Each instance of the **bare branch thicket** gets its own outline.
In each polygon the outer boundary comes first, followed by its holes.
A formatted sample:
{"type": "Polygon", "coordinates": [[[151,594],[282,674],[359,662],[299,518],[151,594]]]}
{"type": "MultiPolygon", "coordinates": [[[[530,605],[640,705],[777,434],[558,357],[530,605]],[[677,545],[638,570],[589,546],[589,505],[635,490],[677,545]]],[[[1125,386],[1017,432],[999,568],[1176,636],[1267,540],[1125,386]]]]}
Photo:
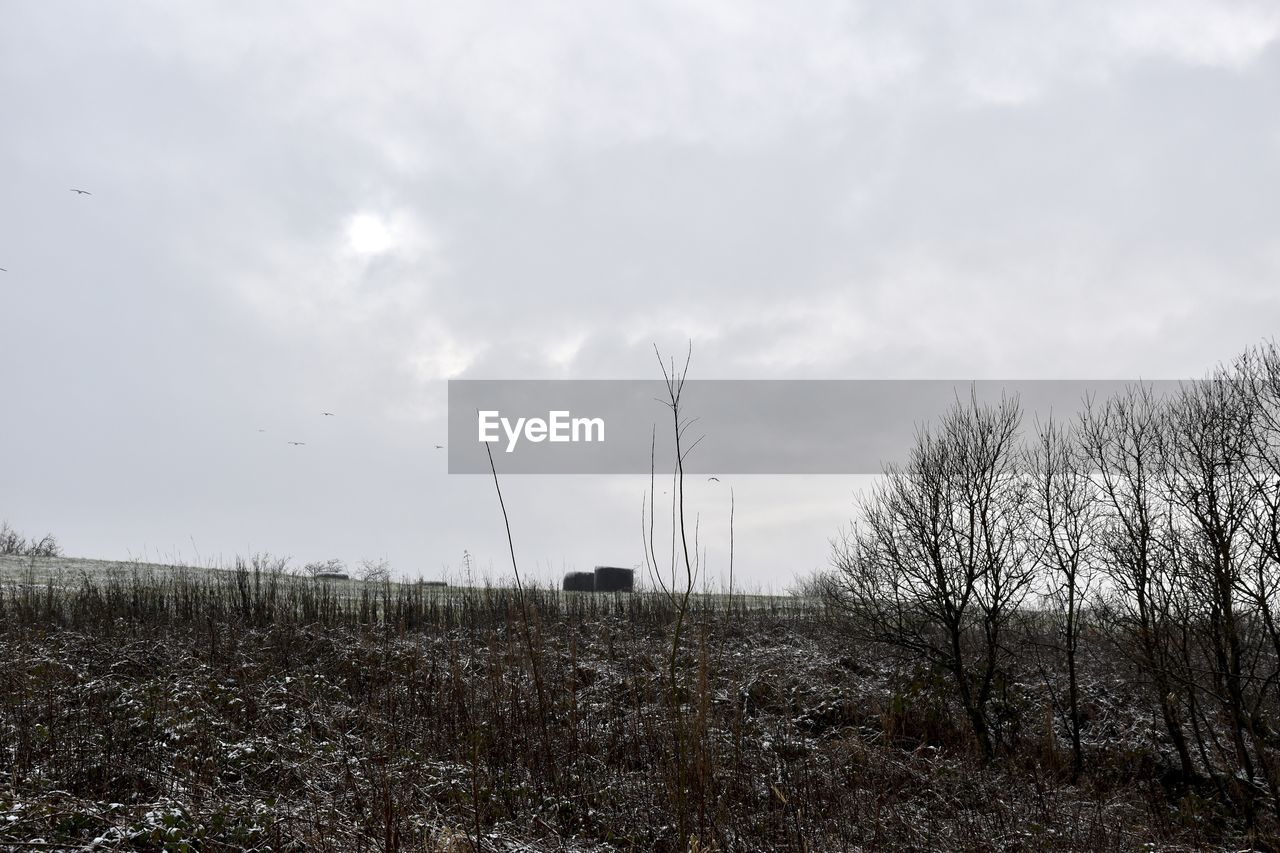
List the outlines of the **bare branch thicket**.
{"type": "Polygon", "coordinates": [[[1013,657],[1005,635],[1032,586],[1034,565],[1021,532],[1028,515],[1028,491],[1020,470],[1019,435],[1022,412],[1016,399],[1003,398],[997,407],[980,404],[974,392],[967,403],[956,402],[935,429],[921,428],[906,464],[886,466],[883,482],[871,492],[859,524],[836,546],[837,601],[854,615],[855,630],[863,637],[925,661],[948,675],[982,759],[994,757],[999,733],[993,730],[991,706],[997,683],[1007,675],[1013,657]]]}

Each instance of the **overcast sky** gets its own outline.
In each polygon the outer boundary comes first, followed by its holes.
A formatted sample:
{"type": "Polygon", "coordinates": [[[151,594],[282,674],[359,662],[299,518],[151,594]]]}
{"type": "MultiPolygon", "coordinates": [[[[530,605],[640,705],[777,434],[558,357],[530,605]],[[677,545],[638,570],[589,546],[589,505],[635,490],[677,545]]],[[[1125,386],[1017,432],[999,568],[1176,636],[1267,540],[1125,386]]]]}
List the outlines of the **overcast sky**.
{"type": "MultiPolygon", "coordinates": [[[[55,532],[71,555],[206,560],[260,551],[307,559],[387,557],[402,574],[459,577],[464,550],[496,578],[507,572],[506,544],[490,480],[445,473],[445,391],[448,378],[655,378],[653,346],[677,352],[692,340],[695,378],[1107,378],[1195,376],[1280,327],[1280,6],[1273,2],[680,2],[664,3],[4,3],[0,40],[0,283],[0,518],[29,533],[55,532]]],[[[739,478],[696,486],[711,576],[724,573],[729,485],[737,490],[736,557],[740,579],[774,589],[826,561],[827,540],[854,511],[856,479],[739,478]]],[[[528,571],[551,580],[563,569],[640,562],[640,481],[624,477],[509,478],[504,484],[518,552],[528,571]]]]}

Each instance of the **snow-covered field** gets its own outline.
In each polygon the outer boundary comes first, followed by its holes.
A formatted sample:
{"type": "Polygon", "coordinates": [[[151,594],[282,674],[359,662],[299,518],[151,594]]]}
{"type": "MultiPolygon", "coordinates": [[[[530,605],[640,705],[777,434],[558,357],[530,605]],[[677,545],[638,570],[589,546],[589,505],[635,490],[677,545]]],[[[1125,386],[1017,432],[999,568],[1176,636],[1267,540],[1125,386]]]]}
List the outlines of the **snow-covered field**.
{"type": "MultiPolygon", "coordinates": [[[[95,584],[129,581],[134,578],[147,579],[179,578],[208,581],[215,584],[233,581],[236,569],[232,567],[220,567],[181,565],[135,561],[115,561],[68,557],[35,557],[0,555],[0,584],[11,583],[71,589],[88,582],[95,584]]],[[[812,601],[792,595],[771,595],[749,592],[733,594],[732,600],[735,607],[755,610],[803,609],[812,605],[812,601]]],[[[444,585],[433,579],[391,578],[392,586],[413,586],[420,583],[434,596],[463,596],[503,587],[444,585]]],[[[349,576],[346,580],[326,578],[320,582],[343,596],[358,595],[364,587],[381,587],[382,582],[368,582],[349,576]]],[[[723,593],[696,592],[691,597],[696,606],[714,607],[730,599],[723,593]]],[[[318,582],[301,571],[287,569],[277,573],[277,582],[314,584],[318,582]]],[[[566,597],[615,595],[539,589],[542,593],[555,592],[566,597]]]]}
{"type": "Polygon", "coordinates": [[[51,582],[60,587],[81,583],[86,579],[97,583],[110,578],[124,579],[136,574],[149,575],[173,573],[199,574],[220,571],[216,569],[127,561],[113,561],[66,557],[35,557],[0,555],[0,581],[13,581],[43,585],[51,582]]]}

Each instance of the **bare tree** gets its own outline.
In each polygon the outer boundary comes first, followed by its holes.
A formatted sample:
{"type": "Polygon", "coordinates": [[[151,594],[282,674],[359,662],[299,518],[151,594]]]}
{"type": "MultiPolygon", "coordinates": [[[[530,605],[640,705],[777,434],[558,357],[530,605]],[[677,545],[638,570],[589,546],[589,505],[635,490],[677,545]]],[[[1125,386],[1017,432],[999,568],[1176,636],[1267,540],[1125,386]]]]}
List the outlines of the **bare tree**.
{"type": "Polygon", "coordinates": [[[858,526],[836,546],[837,600],[854,614],[856,629],[865,637],[927,661],[948,674],[982,757],[990,760],[997,747],[989,710],[998,679],[1013,659],[1004,635],[1031,588],[1034,568],[1022,531],[1028,515],[1028,489],[1020,468],[1019,435],[1022,412],[1017,400],[1005,398],[995,407],[980,404],[973,393],[967,403],[957,402],[934,430],[921,429],[906,465],[887,465],[883,482],[871,493],[858,526]]]}
{"type": "Polygon", "coordinates": [[[1084,621],[1083,605],[1093,581],[1095,550],[1094,534],[1099,518],[1098,496],[1088,475],[1087,462],[1073,430],[1050,418],[1028,449],[1026,461],[1031,487],[1028,530],[1034,553],[1042,570],[1045,597],[1055,621],[1054,651],[1066,662],[1067,690],[1065,700],[1046,678],[1056,710],[1064,717],[1071,740],[1073,782],[1081,775],[1084,766],[1081,739],[1082,724],[1079,703],[1078,652],[1084,621]]]}
{"type": "Polygon", "coordinates": [[[359,562],[355,575],[360,579],[367,582],[382,582],[389,581],[391,577],[391,567],[389,561],[385,559],[364,559],[359,562]]]}
{"type": "Polygon", "coordinates": [[[22,554],[26,546],[26,540],[6,522],[1,522],[0,527],[0,556],[12,556],[22,554]]]}
{"type": "Polygon", "coordinates": [[[1250,470],[1253,486],[1250,517],[1247,530],[1257,554],[1241,587],[1251,599],[1268,639],[1274,660],[1280,661],[1280,631],[1274,606],[1280,599],[1280,352],[1272,341],[1245,354],[1238,362],[1234,377],[1254,405],[1249,436],[1250,470]]]}
{"type": "Polygon", "coordinates": [[[302,566],[302,572],[313,577],[324,575],[346,574],[347,568],[345,562],[336,558],[332,558],[328,560],[310,562],[302,566]]]}
{"type": "MultiPolygon", "coordinates": [[[[1262,687],[1248,718],[1250,735],[1256,737],[1273,730],[1272,720],[1278,709],[1277,685],[1280,681],[1280,630],[1277,626],[1276,604],[1280,599],[1280,352],[1273,341],[1247,351],[1236,361],[1231,379],[1251,405],[1248,435],[1248,470],[1252,484],[1249,514],[1245,529],[1253,548],[1239,585],[1262,636],[1259,641],[1267,646],[1267,655],[1260,654],[1262,687]]],[[[1270,788],[1275,810],[1280,811],[1280,793],[1277,789],[1277,778],[1280,773],[1273,750],[1263,750],[1264,737],[1256,746],[1259,767],[1270,788]]]]}
{"type": "Polygon", "coordinates": [[[665,685],[673,735],[672,779],[677,816],[681,837],[688,837],[693,807],[696,800],[700,819],[705,823],[706,789],[709,783],[709,757],[706,752],[706,714],[700,712],[688,720],[685,705],[689,693],[688,674],[682,670],[680,660],[691,600],[702,566],[699,556],[699,518],[695,515],[692,537],[688,528],[685,499],[685,461],[701,440],[689,434],[697,420],[686,416],[683,395],[692,355],[691,344],[682,367],[673,360],[666,362],[654,346],[664,381],[665,398],[658,400],[669,410],[674,449],[672,480],[672,540],[669,573],[665,576],[659,567],[654,536],[656,460],[656,430],[651,450],[650,492],[641,514],[646,567],[651,578],[674,610],[674,622],[665,676],[665,685]]]}
{"type": "Polygon", "coordinates": [[[1186,680],[1179,672],[1179,657],[1175,640],[1182,579],[1171,549],[1168,507],[1160,488],[1166,476],[1166,411],[1149,386],[1135,386],[1099,405],[1088,404],[1081,420],[1080,439],[1103,510],[1098,542],[1099,564],[1109,584],[1102,611],[1119,649],[1129,655],[1147,676],[1152,699],[1177,754],[1183,779],[1191,779],[1194,769],[1180,711],[1179,688],[1186,680]]]}
{"type": "MultiPolygon", "coordinates": [[[[1255,399],[1222,368],[1204,381],[1184,385],[1169,407],[1167,488],[1177,527],[1177,552],[1200,616],[1193,624],[1202,638],[1209,695],[1221,710],[1236,767],[1245,781],[1236,793],[1251,823],[1254,799],[1251,788],[1259,769],[1254,750],[1260,759],[1265,748],[1253,721],[1266,681],[1257,677],[1260,658],[1254,619],[1249,618],[1249,596],[1243,594],[1255,563],[1255,545],[1248,532],[1257,485],[1250,466],[1255,399]]],[[[1273,796],[1280,796],[1276,780],[1263,761],[1263,776],[1273,796]]]]}

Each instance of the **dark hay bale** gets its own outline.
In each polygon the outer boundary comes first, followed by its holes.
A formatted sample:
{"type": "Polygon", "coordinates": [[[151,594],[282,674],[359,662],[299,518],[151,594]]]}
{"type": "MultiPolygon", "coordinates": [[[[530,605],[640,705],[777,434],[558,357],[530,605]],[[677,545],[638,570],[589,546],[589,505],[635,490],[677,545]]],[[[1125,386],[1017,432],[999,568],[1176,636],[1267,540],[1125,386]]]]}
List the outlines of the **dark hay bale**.
{"type": "Polygon", "coordinates": [[[595,590],[603,592],[631,592],[634,587],[634,570],[625,568],[602,566],[597,566],[594,572],[595,590]]]}
{"type": "Polygon", "coordinates": [[[595,575],[590,572],[571,572],[564,575],[563,586],[564,591],[584,591],[589,592],[596,590],[595,581],[595,575]]]}

